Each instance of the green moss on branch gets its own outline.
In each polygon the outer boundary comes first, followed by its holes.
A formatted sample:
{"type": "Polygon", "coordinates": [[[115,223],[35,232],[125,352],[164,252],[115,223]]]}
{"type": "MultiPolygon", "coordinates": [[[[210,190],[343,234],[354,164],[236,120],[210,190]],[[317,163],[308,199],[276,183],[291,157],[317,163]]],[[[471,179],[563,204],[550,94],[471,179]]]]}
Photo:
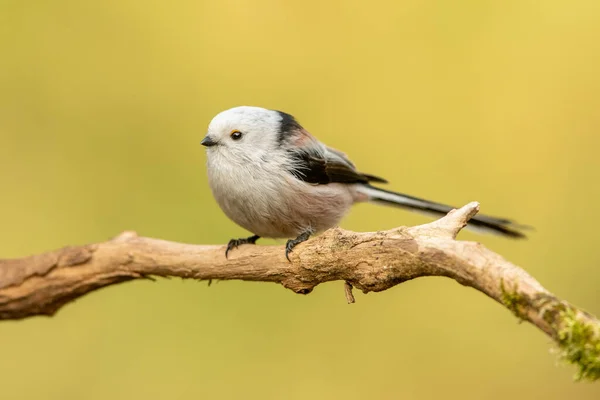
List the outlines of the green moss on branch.
{"type": "Polygon", "coordinates": [[[526,319],[526,316],[524,310],[529,306],[529,302],[526,296],[522,295],[518,290],[518,286],[516,284],[512,289],[508,289],[505,287],[504,280],[500,280],[500,288],[502,297],[502,301],[507,308],[514,313],[516,317],[521,321],[526,319]]]}
{"type": "Polygon", "coordinates": [[[540,293],[532,298],[520,292],[516,284],[511,288],[507,288],[502,279],[500,285],[502,303],[521,320],[527,320],[527,313],[534,309],[549,324],[554,332],[554,336],[558,346],[558,353],[561,360],[576,366],[578,370],[575,379],[594,381],[600,379],[600,326],[591,318],[586,318],[586,313],[565,302],[561,301],[552,295],[545,293],[540,293]]]}
{"type": "Polygon", "coordinates": [[[559,314],[558,322],[559,326],[557,338],[560,351],[560,358],[571,364],[577,366],[578,370],[576,377],[577,380],[588,380],[592,381],[600,379],[600,336],[599,327],[585,321],[580,317],[578,312],[572,306],[566,306],[559,314]]]}

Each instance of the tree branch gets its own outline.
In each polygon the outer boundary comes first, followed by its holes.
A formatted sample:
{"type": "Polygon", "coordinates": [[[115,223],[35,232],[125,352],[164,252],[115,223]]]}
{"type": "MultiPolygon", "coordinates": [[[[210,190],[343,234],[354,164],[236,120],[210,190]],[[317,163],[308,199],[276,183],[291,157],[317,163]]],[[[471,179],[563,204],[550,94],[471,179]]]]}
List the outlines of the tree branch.
{"type": "Polygon", "coordinates": [[[354,302],[353,287],[366,293],[383,291],[408,280],[423,276],[446,276],[482,292],[506,307],[518,317],[537,326],[557,343],[563,358],[579,367],[578,377],[593,380],[600,378],[600,322],[593,316],[557,298],[526,272],[478,243],[455,240],[456,235],[478,211],[479,205],[473,202],[432,223],[409,228],[403,227],[381,232],[357,233],[335,228],[296,247],[291,254],[291,262],[287,261],[281,246],[243,246],[230,253],[229,259],[224,258],[224,246],[192,245],[141,237],[132,232],[125,232],[113,239],[102,243],[70,247],[21,259],[0,260],[0,319],[20,319],[37,315],[52,315],[65,304],[91,291],[117,283],[154,276],[190,278],[201,280],[240,280],[278,283],[299,294],[308,294],[320,283],[337,280],[345,281],[344,290],[348,302],[354,302]]]}

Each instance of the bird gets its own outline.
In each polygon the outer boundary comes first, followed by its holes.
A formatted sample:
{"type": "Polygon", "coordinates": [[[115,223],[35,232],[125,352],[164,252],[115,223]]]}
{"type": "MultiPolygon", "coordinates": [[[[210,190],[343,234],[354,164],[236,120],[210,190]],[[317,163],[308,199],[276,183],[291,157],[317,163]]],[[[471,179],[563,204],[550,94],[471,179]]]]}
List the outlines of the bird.
{"type": "MultiPolygon", "coordinates": [[[[293,115],[281,111],[251,106],[237,106],[218,113],[209,123],[208,131],[200,143],[206,147],[208,182],[212,193],[223,212],[238,225],[252,233],[250,237],[231,239],[228,243],[225,252],[226,259],[233,249],[245,244],[255,244],[259,238],[287,239],[285,253],[287,260],[295,246],[307,240],[312,236],[338,225],[354,204],[365,202],[397,207],[434,216],[443,216],[455,207],[392,191],[376,186],[388,183],[384,178],[359,171],[346,154],[324,144],[303,127],[293,115]]],[[[510,219],[481,215],[476,215],[469,220],[467,227],[477,231],[495,234],[511,238],[524,238],[523,227],[510,219]]]]}

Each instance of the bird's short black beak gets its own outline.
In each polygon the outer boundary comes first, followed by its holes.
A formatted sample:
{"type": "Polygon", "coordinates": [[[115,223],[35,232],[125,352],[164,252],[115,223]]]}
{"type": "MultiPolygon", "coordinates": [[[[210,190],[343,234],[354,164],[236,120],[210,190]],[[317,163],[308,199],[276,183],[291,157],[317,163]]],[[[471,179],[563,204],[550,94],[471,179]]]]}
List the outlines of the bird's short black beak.
{"type": "Polygon", "coordinates": [[[217,143],[213,138],[207,135],[204,138],[201,142],[201,146],[202,145],[206,147],[210,147],[216,145],[217,143]]]}

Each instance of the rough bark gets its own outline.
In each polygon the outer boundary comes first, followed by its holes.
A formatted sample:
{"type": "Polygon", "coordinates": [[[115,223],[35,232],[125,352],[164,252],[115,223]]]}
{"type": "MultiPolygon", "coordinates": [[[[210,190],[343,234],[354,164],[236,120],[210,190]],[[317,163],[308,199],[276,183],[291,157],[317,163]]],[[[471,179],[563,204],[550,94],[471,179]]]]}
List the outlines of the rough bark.
{"type": "Polygon", "coordinates": [[[367,293],[383,291],[408,280],[423,276],[445,276],[478,290],[505,306],[519,318],[537,326],[557,343],[563,358],[579,367],[578,377],[593,380],[600,378],[600,322],[590,314],[558,299],[526,272],[478,243],[455,240],[456,235],[478,211],[478,203],[471,203],[430,224],[407,228],[403,227],[381,232],[357,233],[336,228],[297,246],[291,254],[291,262],[287,261],[281,246],[243,246],[230,252],[229,259],[225,259],[224,246],[182,244],[138,236],[132,232],[125,232],[108,242],[70,247],[21,259],[0,260],[0,319],[20,319],[37,315],[54,315],[63,305],[93,290],[129,280],[152,277],[177,277],[204,280],[240,280],[278,283],[299,294],[308,294],[320,283],[337,280],[345,281],[344,290],[348,302],[354,302],[352,287],[367,293]]]}

